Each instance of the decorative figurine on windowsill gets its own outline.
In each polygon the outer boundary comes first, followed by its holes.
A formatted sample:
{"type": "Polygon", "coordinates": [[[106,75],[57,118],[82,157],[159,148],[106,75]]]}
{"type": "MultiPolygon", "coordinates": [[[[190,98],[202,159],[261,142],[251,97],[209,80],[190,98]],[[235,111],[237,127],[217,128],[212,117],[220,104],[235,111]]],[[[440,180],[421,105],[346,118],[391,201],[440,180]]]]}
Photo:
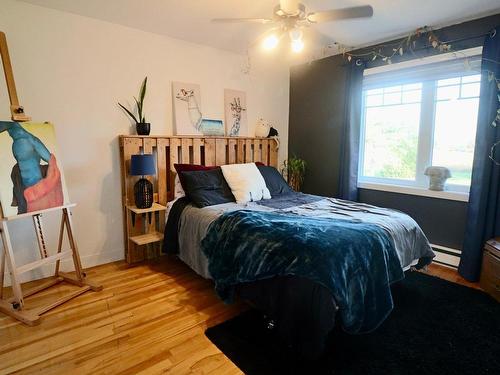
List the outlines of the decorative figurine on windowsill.
{"type": "Polygon", "coordinates": [[[424,174],[429,177],[429,190],[440,191],[445,190],[445,183],[448,178],[452,177],[451,173],[449,169],[445,167],[435,166],[431,166],[426,168],[424,174]]]}

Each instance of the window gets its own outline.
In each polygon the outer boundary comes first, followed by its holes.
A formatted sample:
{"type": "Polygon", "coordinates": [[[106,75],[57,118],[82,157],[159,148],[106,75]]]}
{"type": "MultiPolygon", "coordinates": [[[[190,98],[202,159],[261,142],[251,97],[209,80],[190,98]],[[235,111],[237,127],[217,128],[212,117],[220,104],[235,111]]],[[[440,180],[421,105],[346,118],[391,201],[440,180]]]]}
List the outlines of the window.
{"type": "Polygon", "coordinates": [[[473,59],[473,69],[464,69],[471,64],[469,57],[466,62],[457,59],[394,71],[394,67],[384,72],[365,76],[363,87],[363,105],[360,150],[359,179],[361,186],[365,183],[422,188],[428,188],[428,179],[424,174],[425,168],[431,165],[444,166],[450,169],[452,176],[447,182],[448,190],[467,193],[470,187],[480,90],[479,57],[473,59]]]}

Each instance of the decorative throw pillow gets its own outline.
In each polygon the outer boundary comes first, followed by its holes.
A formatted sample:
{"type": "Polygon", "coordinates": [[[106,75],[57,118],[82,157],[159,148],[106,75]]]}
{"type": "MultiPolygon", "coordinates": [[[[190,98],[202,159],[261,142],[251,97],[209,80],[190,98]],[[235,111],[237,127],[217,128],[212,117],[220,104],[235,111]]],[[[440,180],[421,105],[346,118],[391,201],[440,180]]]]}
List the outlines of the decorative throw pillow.
{"type": "Polygon", "coordinates": [[[269,190],[262,175],[259,171],[255,163],[248,163],[244,164],[234,164],[221,166],[222,172],[235,198],[237,203],[246,203],[252,201],[257,201],[263,199],[270,199],[271,197],[269,190]]]}
{"type": "MultiPolygon", "coordinates": [[[[179,181],[184,194],[184,190],[185,191],[183,179],[180,173],[186,171],[190,172],[193,171],[202,171],[211,170],[219,168],[218,166],[206,166],[195,164],[174,164],[174,167],[177,173],[177,176],[179,176],[179,181]]],[[[177,183],[174,183],[174,195],[176,191],[177,193],[177,183]]]]}
{"type": "Polygon", "coordinates": [[[200,208],[213,205],[225,203],[234,202],[235,199],[222,173],[221,169],[217,167],[218,168],[213,169],[194,171],[184,171],[180,172],[180,178],[185,192],[187,196],[193,204],[200,208]]]}
{"type": "Polygon", "coordinates": [[[258,169],[262,175],[265,181],[266,185],[269,190],[272,197],[293,192],[293,190],[284,179],[277,169],[273,167],[264,165],[259,163],[259,164],[256,163],[258,169]]]}

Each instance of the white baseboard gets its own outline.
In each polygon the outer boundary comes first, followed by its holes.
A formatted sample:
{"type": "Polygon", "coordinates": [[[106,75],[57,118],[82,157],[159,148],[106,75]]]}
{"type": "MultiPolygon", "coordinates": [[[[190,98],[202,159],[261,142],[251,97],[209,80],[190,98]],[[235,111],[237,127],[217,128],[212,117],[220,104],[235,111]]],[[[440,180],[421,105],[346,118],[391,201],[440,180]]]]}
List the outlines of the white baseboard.
{"type": "Polygon", "coordinates": [[[435,252],[436,256],[434,259],[437,263],[453,268],[458,268],[460,260],[461,252],[460,250],[434,244],[430,244],[435,252]]]}
{"type": "MultiPolygon", "coordinates": [[[[124,249],[113,251],[108,251],[100,253],[90,254],[81,256],[82,266],[84,269],[124,259],[124,249]]],[[[54,275],[54,264],[50,264],[27,273],[21,276],[21,282],[26,282],[40,279],[54,275]]],[[[70,271],[74,270],[72,258],[66,258],[61,263],[61,271],[70,271]]],[[[10,278],[8,274],[6,274],[5,286],[10,286],[10,278]]]]}

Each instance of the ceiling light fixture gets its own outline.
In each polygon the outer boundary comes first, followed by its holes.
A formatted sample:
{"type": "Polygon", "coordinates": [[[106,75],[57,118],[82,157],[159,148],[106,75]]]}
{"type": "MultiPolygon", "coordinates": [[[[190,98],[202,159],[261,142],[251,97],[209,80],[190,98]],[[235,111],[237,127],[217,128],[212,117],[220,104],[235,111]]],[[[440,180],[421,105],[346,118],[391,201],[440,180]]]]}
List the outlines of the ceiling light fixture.
{"type": "Polygon", "coordinates": [[[298,53],[302,51],[304,47],[304,43],[302,35],[302,28],[324,22],[331,22],[341,20],[361,18],[368,18],[373,16],[373,8],[368,5],[326,10],[317,12],[310,12],[306,10],[306,6],[298,0],[280,0],[278,5],[275,6],[271,17],[265,18],[220,18],[212,19],[212,22],[221,24],[240,23],[274,24],[274,30],[279,29],[279,37],[275,35],[268,36],[262,43],[264,48],[268,50],[275,48],[279,43],[279,39],[288,31],[291,43],[291,47],[294,52],[298,53]]]}
{"type": "Polygon", "coordinates": [[[263,44],[264,49],[269,50],[276,48],[279,42],[279,41],[278,37],[274,34],[271,34],[264,39],[263,44]]]}

